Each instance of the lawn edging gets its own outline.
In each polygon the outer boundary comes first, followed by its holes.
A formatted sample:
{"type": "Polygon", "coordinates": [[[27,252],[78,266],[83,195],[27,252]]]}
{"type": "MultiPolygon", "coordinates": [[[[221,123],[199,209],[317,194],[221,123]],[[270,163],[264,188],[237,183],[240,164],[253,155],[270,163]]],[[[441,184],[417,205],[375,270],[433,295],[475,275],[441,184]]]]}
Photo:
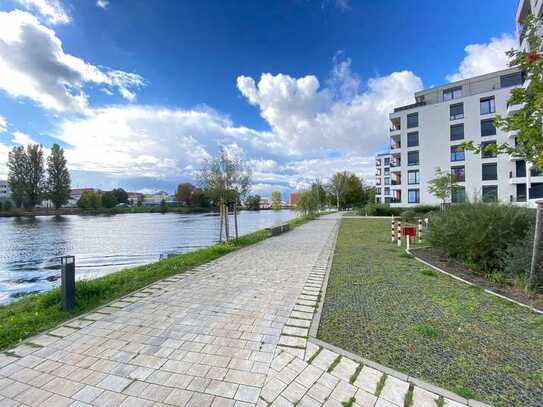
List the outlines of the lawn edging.
{"type": "MultiPolygon", "coordinates": [[[[49,333],[59,327],[96,312],[138,292],[145,290],[154,284],[177,275],[189,273],[226,255],[271,238],[271,233],[266,229],[261,229],[239,237],[238,242],[219,243],[145,265],[128,268],[91,280],[81,280],[76,282],[76,307],[69,311],[62,311],[60,289],[58,288],[41,293],[30,295],[15,302],[0,307],[0,354],[19,345],[31,342],[32,338],[49,333]]],[[[291,230],[319,218],[309,218],[295,217],[288,221],[291,230]]]]}
{"type": "Polygon", "coordinates": [[[468,285],[478,287],[487,293],[508,301],[520,306],[527,308],[536,313],[543,315],[543,311],[536,308],[513,299],[480,286],[474,283],[457,276],[442,269],[420,258],[415,254],[409,250],[405,249],[405,253],[411,256],[421,263],[439,272],[457,280],[468,285]]]}
{"type": "MultiPolygon", "coordinates": [[[[474,399],[467,399],[453,392],[425,381],[419,378],[414,377],[360,356],[317,338],[320,321],[322,316],[328,283],[335,253],[335,247],[341,226],[342,218],[357,218],[354,216],[343,216],[339,218],[339,224],[335,233],[333,245],[333,249],[328,259],[321,291],[321,295],[317,310],[313,317],[308,334],[307,341],[319,347],[325,348],[342,356],[358,362],[400,380],[406,381],[423,389],[448,399],[474,407],[491,407],[490,405],[474,399]]],[[[416,257],[406,250],[406,253],[416,258],[416,257]]],[[[464,281],[456,276],[450,276],[464,281]]],[[[370,218],[361,216],[358,218],[370,218]]],[[[474,285],[473,283],[466,282],[469,284],[474,285]]],[[[450,275],[448,272],[443,273],[450,275]]]]}

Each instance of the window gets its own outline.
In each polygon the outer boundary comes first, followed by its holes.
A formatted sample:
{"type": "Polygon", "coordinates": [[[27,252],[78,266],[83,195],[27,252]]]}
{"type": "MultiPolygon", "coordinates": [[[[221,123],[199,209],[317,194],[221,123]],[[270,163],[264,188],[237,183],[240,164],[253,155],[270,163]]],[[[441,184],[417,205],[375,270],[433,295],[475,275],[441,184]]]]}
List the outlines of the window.
{"type": "Polygon", "coordinates": [[[542,198],[543,196],[543,183],[532,183],[530,188],[529,189],[529,198],[532,199],[542,198]]]}
{"type": "Polygon", "coordinates": [[[515,166],[516,164],[516,177],[526,177],[526,165],[525,161],[521,160],[517,160],[515,166]]]}
{"type": "Polygon", "coordinates": [[[516,201],[519,202],[525,202],[527,198],[527,192],[526,184],[517,184],[516,187],[516,201]]]}
{"type": "Polygon", "coordinates": [[[456,182],[465,182],[465,167],[463,166],[457,166],[455,167],[451,167],[451,175],[456,182]]]}
{"type": "Polygon", "coordinates": [[[412,113],[407,115],[407,128],[411,128],[418,127],[419,124],[418,119],[418,113],[412,113]]]}
{"type": "Polygon", "coordinates": [[[384,158],[384,166],[389,166],[390,164],[390,158],[384,158]]]}
{"type": "Polygon", "coordinates": [[[450,126],[450,140],[453,141],[460,140],[464,139],[464,124],[456,124],[458,125],[454,125],[450,126]]]}
{"type": "Polygon", "coordinates": [[[463,103],[457,103],[459,104],[454,104],[450,105],[450,120],[456,120],[464,118],[464,114],[463,103]]]}
{"type": "Polygon", "coordinates": [[[380,166],[381,164],[381,160],[380,159],[376,159],[376,166],[380,166]]]}
{"type": "Polygon", "coordinates": [[[417,184],[419,184],[419,170],[411,170],[409,171],[408,172],[408,184],[412,185],[417,184]]]}
{"type": "Polygon", "coordinates": [[[490,97],[482,98],[480,100],[480,113],[481,115],[493,113],[495,112],[495,100],[494,96],[490,97]]]}
{"type": "Polygon", "coordinates": [[[384,170],[384,175],[386,176],[390,175],[390,168],[386,167],[384,170]]]}
{"type": "Polygon", "coordinates": [[[420,201],[419,190],[417,189],[411,189],[409,190],[408,191],[408,203],[419,203],[420,201]]]}
{"type": "Polygon", "coordinates": [[[481,158],[494,158],[497,156],[496,152],[490,151],[485,151],[485,148],[488,146],[496,145],[496,141],[489,141],[487,142],[482,142],[481,145],[481,158]]]}
{"type": "Polygon", "coordinates": [[[390,179],[391,178],[388,177],[384,178],[384,185],[390,185],[390,179]]]}
{"type": "Polygon", "coordinates": [[[492,119],[484,119],[486,120],[481,120],[481,136],[486,137],[484,136],[489,136],[496,135],[496,129],[494,125],[494,120],[492,119]]]}
{"type": "Polygon", "coordinates": [[[497,202],[498,198],[498,187],[496,186],[483,186],[482,189],[482,200],[485,202],[497,202]]]}
{"type": "Polygon", "coordinates": [[[418,132],[407,133],[407,147],[415,147],[419,145],[419,137],[418,132]]]}
{"type": "Polygon", "coordinates": [[[522,85],[523,81],[524,81],[523,74],[522,72],[516,72],[514,73],[500,76],[500,84],[501,88],[522,85]]]}
{"type": "Polygon", "coordinates": [[[460,87],[456,87],[454,88],[450,88],[443,91],[443,100],[446,101],[459,98],[462,97],[462,88],[460,87]]]}
{"type": "Polygon", "coordinates": [[[484,163],[486,164],[482,164],[482,179],[483,181],[492,180],[497,180],[497,163],[484,163]]]}
{"type": "Polygon", "coordinates": [[[385,187],[384,190],[384,195],[388,195],[386,196],[390,195],[390,187],[385,187]]]}
{"type": "Polygon", "coordinates": [[[465,158],[465,153],[462,147],[460,146],[452,146],[450,147],[451,155],[451,161],[463,161],[465,158]]]}
{"type": "Polygon", "coordinates": [[[454,203],[460,203],[465,202],[466,198],[465,191],[465,187],[456,186],[452,188],[451,193],[451,201],[454,203]]]}
{"type": "Polygon", "coordinates": [[[379,195],[380,195],[382,190],[380,189],[382,188],[376,188],[376,194],[379,195]]]}
{"type": "Polygon", "coordinates": [[[408,166],[419,165],[419,151],[408,151],[408,166]]]}

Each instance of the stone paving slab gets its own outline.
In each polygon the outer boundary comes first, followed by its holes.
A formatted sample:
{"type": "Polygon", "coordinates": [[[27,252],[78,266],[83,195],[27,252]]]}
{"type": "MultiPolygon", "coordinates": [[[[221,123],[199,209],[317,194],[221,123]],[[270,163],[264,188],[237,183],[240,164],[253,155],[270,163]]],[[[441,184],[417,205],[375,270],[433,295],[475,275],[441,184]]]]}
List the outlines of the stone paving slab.
{"type": "MultiPolygon", "coordinates": [[[[298,362],[289,360],[289,368],[281,377],[285,380],[301,375],[298,382],[293,382],[286,394],[292,399],[304,393],[321,378],[313,366],[303,372],[307,330],[311,321],[324,275],[322,253],[331,250],[330,241],[337,227],[337,216],[326,216],[286,233],[232,253],[182,274],[168,278],[36,337],[0,357],[0,406],[180,406],[249,407],[261,402],[261,390],[269,378],[270,365],[280,366],[281,362],[274,359],[277,349],[288,349],[301,357],[298,362]]],[[[307,395],[302,405],[315,405],[315,400],[307,395]]],[[[282,397],[281,402],[291,403],[287,397],[282,397]]]]}

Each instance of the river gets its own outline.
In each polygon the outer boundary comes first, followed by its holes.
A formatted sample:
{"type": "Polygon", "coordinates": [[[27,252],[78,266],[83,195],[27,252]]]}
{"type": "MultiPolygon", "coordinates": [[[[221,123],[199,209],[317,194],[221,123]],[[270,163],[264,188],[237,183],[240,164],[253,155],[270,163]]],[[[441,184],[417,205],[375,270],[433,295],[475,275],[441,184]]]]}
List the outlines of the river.
{"type": "MultiPolygon", "coordinates": [[[[47,216],[16,218],[0,218],[0,304],[5,304],[30,293],[40,292],[59,286],[60,271],[59,256],[74,255],[76,259],[76,279],[93,278],[128,267],[150,263],[158,260],[162,253],[184,253],[213,244],[218,240],[219,226],[219,216],[208,214],[149,213],[88,216],[47,216]]],[[[242,211],[239,215],[240,234],[245,234],[294,217],[295,213],[289,210],[267,211],[242,211]]]]}

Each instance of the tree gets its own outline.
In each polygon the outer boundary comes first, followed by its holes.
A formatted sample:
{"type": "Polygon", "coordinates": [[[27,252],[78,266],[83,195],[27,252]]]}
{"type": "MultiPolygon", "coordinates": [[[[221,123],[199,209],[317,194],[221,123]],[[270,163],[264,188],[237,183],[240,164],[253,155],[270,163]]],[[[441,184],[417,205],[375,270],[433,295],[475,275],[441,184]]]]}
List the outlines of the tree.
{"type": "Polygon", "coordinates": [[[167,201],[164,199],[162,199],[160,206],[160,212],[163,213],[169,212],[168,211],[169,207],[167,201]]]}
{"type": "Polygon", "coordinates": [[[27,170],[25,186],[25,200],[24,204],[27,209],[33,209],[37,204],[41,202],[44,190],[45,180],[44,159],[42,146],[37,144],[32,145],[28,145],[26,153],[27,155],[27,170]]]}
{"type": "Polygon", "coordinates": [[[222,241],[222,227],[224,222],[225,230],[225,237],[228,242],[230,237],[228,216],[229,212],[229,206],[233,203],[234,211],[236,238],[238,237],[237,208],[239,203],[248,193],[250,186],[251,172],[244,162],[229,155],[225,148],[221,148],[217,157],[211,160],[207,160],[200,171],[198,177],[203,189],[209,198],[219,207],[220,217],[220,230],[219,237],[222,241]]]}
{"type": "Polygon", "coordinates": [[[46,184],[47,195],[54,205],[55,209],[59,209],[63,205],[67,203],[69,199],[71,181],[69,172],[67,168],[67,162],[64,156],[64,151],[58,144],[54,144],[47,160],[47,172],[48,176],[46,184]]]}
{"type": "Polygon", "coordinates": [[[454,178],[449,172],[445,171],[438,167],[435,171],[435,177],[428,182],[428,191],[442,201],[442,209],[445,204],[447,199],[451,196],[453,190],[457,182],[454,178]]]}
{"type": "Polygon", "coordinates": [[[193,206],[193,195],[196,189],[194,185],[190,183],[184,183],[178,185],[176,193],[176,201],[187,206],[193,206]]]}
{"type": "Polygon", "coordinates": [[[271,195],[272,204],[271,205],[273,210],[277,210],[281,209],[281,192],[279,191],[273,191],[271,195]]]}
{"type": "Polygon", "coordinates": [[[123,204],[128,204],[129,202],[128,193],[122,188],[116,188],[111,191],[113,194],[115,198],[116,204],[125,203],[123,204]]]}
{"type": "Polygon", "coordinates": [[[347,183],[348,174],[345,170],[344,172],[337,172],[332,178],[329,183],[328,187],[330,192],[335,198],[336,207],[338,212],[342,206],[341,205],[342,199],[345,192],[346,183],[347,183]]]}
{"type": "Polygon", "coordinates": [[[112,191],[108,191],[101,194],[101,203],[102,207],[109,209],[113,208],[118,204],[116,196],[114,192],[112,191]]]}
{"type": "Polygon", "coordinates": [[[3,205],[3,209],[6,211],[8,211],[12,209],[12,203],[9,199],[5,201],[4,201],[3,205]]]}
{"type": "Polygon", "coordinates": [[[309,191],[303,192],[298,198],[296,205],[296,211],[305,217],[309,217],[311,218],[316,216],[319,210],[319,198],[317,194],[315,189],[309,191]]]}
{"type": "Polygon", "coordinates": [[[259,210],[260,208],[260,204],[261,196],[257,194],[255,195],[248,195],[245,200],[244,203],[246,209],[253,210],[259,210]]]}
{"type": "Polygon", "coordinates": [[[362,205],[363,197],[363,185],[362,181],[356,174],[352,173],[345,173],[345,185],[344,192],[343,207],[351,207],[357,205],[362,205]]]}
{"type": "Polygon", "coordinates": [[[321,179],[317,178],[316,178],[314,182],[312,183],[311,190],[317,195],[317,199],[319,203],[319,209],[323,208],[327,204],[328,200],[328,195],[324,186],[321,179]]]}
{"type": "Polygon", "coordinates": [[[77,203],[77,206],[82,209],[87,210],[93,209],[95,210],[101,208],[101,196],[99,193],[92,191],[83,191],[77,203]]]}
{"type": "Polygon", "coordinates": [[[23,146],[16,146],[9,152],[8,159],[8,182],[11,192],[11,196],[14,201],[17,208],[21,208],[23,205],[25,200],[26,184],[26,179],[28,168],[28,158],[23,146]]]}

